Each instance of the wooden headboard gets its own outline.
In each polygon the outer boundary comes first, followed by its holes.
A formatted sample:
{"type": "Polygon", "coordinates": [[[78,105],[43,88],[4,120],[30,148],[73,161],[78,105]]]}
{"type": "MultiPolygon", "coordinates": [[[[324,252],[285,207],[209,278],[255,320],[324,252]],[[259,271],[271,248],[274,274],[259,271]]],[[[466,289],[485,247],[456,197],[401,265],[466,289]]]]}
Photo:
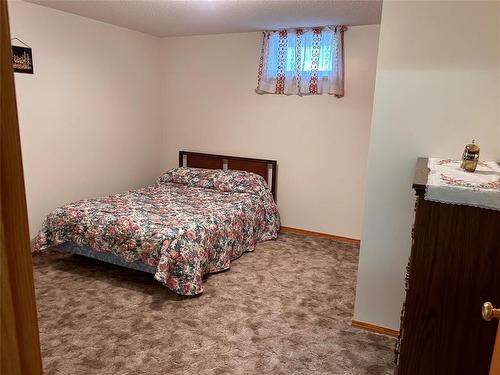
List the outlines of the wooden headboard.
{"type": "Polygon", "coordinates": [[[185,166],[195,168],[218,169],[228,169],[252,172],[263,177],[270,187],[275,201],[276,201],[277,164],[277,160],[270,160],[250,158],[210,154],[185,151],[179,151],[179,166],[181,167],[185,166]]]}

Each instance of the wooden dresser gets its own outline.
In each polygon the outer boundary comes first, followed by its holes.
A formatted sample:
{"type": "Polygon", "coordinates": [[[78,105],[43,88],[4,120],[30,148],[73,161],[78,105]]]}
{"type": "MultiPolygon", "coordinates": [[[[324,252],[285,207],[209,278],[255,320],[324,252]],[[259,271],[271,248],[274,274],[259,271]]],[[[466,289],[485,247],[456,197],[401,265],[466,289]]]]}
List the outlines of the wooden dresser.
{"type": "Polygon", "coordinates": [[[426,159],[420,158],[417,163],[413,187],[416,194],[415,219],[412,234],[412,246],[408,268],[406,298],[403,308],[400,331],[400,339],[396,348],[397,364],[396,375],[466,374],[475,375],[488,375],[498,323],[482,321],[481,316],[482,303],[488,301],[500,307],[500,211],[467,206],[432,202],[424,199],[428,171],[426,159]]]}

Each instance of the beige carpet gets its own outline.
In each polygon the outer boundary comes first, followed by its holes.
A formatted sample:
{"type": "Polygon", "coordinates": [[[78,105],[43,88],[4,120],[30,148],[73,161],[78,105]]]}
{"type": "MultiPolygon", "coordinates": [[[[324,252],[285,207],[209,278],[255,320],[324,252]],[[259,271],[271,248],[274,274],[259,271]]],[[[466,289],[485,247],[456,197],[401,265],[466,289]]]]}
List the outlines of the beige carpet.
{"type": "Polygon", "coordinates": [[[350,327],[353,308],[358,252],[356,247],[329,240],[289,234],[258,245],[255,252],[246,254],[234,262],[230,271],[209,276],[205,281],[205,293],[198,297],[179,297],[155,281],[150,275],[77,256],[48,253],[34,257],[34,267],[42,351],[46,374],[334,374],[392,374],[392,367],[394,339],[350,327]]]}

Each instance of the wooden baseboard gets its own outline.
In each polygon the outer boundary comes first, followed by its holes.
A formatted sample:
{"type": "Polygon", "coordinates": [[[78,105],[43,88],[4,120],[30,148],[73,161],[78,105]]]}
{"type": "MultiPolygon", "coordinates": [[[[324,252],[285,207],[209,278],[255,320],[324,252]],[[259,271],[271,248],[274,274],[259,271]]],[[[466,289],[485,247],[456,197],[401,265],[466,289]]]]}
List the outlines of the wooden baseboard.
{"type": "Polygon", "coordinates": [[[360,244],[360,240],[356,239],[328,234],[324,233],[305,230],[291,227],[281,226],[280,231],[286,233],[292,233],[302,235],[320,237],[326,238],[342,242],[353,244],[359,246],[360,244]]]}
{"type": "Polygon", "coordinates": [[[398,337],[400,331],[392,329],[375,325],[373,324],[355,320],[354,321],[353,319],[351,324],[353,327],[363,329],[369,331],[394,337],[398,337]]]}

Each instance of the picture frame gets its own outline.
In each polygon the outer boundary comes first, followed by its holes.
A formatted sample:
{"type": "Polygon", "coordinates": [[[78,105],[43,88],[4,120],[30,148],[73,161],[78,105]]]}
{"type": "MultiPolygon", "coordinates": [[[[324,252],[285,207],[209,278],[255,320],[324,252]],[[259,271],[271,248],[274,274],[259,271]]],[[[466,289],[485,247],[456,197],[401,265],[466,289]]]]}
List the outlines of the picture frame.
{"type": "Polygon", "coordinates": [[[30,74],[34,74],[33,66],[32,49],[28,47],[12,46],[12,55],[14,72],[30,74]]]}

